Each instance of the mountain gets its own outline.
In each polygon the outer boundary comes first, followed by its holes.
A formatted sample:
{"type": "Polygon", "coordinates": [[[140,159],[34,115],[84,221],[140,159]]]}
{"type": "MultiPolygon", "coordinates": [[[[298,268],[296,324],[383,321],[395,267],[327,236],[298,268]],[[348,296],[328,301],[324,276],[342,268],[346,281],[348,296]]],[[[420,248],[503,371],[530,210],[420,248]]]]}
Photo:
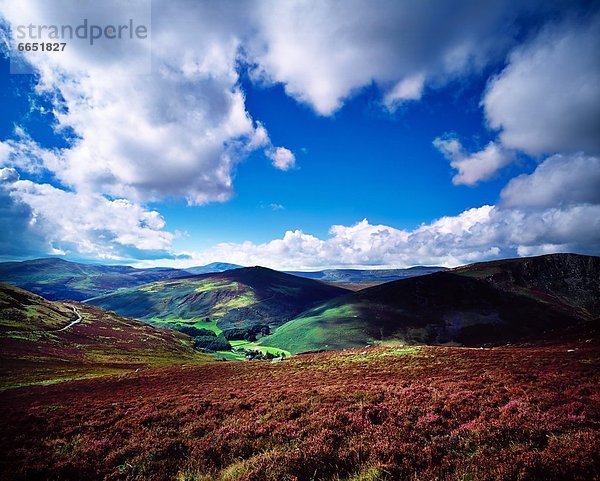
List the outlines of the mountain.
{"type": "Polygon", "coordinates": [[[53,382],[133,371],[140,368],[166,366],[177,364],[205,362],[209,359],[194,350],[192,338],[174,331],[156,328],[132,319],[127,319],[91,306],[79,303],[52,302],[34,294],[7,284],[0,284],[0,384],[0,388],[21,385],[53,382]]]}
{"type": "Polygon", "coordinates": [[[89,298],[108,293],[122,287],[130,287],[150,282],[189,275],[186,271],[168,268],[148,269],[136,269],[129,266],[86,264],[71,262],[56,258],[47,258],[20,262],[12,262],[0,263],[0,282],[6,282],[43,296],[51,300],[68,300],[81,301],[89,298]]]}
{"type": "Polygon", "coordinates": [[[417,266],[405,269],[382,269],[378,270],[374,269],[369,270],[349,269],[330,269],[319,271],[306,272],[296,271],[287,272],[290,274],[322,281],[340,284],[364,284],[383,283],[405,278],[415,277],[445,270],[447,268],[436,266],[417,266]]]}
{"type": "Polygon", "coordinates": [[[226,263],[218,262],[214,262],[203,266],[200,266],[185,268],[185,271],[191,274],[195,275],[211,273],[222,272],[235,269],[241,268],[242,266],[235,264],[226,263]]]}
{"type": "Polygon", "coordinates": [[[478,263],[454,269],[455,273],[485,281],[501,290],[529,296],[551,302],[558,302],[577,309],[581,315],[594,317],[600,315],[600,257],[574,254],[553,254],[530,258],[521,258],[497,261],[478,263]]]}
{"type": "Polygon", "coordinates": [[[161,324],[166,324],[177,327],[177,323],[196,324],[200,327],[209,327],[207,320],[220,329],[239,327],[244,328],[260,324],[275,327],[281,325],[308,308],[347,293],[345,289],[325,284],[318,281],[298,277],[261,267],[248,267],[217,273],[160,281],[132,288],[121,289],[111,294],[90,299],[89,303],[120,314],[161,324]]]}
{"type": "Polygon", "coordinates": [[[391,282],[343,296],[306,311],[265,339],[264,343],[296,353],[315,350],[351,348],[388,340],[433,344],[455,343],[467,345],[480,345],[486,343],[503,343],[526,338],[540,336],[584,323],[588,325],[600,316],[600,258],[569,254],[557,254],[532,258],[516,259],[476,264],[448,271],[391,282]]]}

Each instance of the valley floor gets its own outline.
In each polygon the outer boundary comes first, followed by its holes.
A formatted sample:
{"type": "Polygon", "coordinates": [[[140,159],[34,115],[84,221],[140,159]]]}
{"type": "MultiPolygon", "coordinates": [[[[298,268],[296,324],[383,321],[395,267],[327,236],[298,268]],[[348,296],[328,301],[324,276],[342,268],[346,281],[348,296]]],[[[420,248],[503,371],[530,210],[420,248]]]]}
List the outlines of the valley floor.
{"type": "Polygon", "coordinates": [[[228,362],[155,369],[104,378],[16,389],[0,393],[0,471],[5,479],[118,480],[357,480],[591,480],[600,479],[600,347],[595,341],[556,345],[478,349],[439,347],[383,347],[299,356],[274,364],[263,362],[228,362]]]}

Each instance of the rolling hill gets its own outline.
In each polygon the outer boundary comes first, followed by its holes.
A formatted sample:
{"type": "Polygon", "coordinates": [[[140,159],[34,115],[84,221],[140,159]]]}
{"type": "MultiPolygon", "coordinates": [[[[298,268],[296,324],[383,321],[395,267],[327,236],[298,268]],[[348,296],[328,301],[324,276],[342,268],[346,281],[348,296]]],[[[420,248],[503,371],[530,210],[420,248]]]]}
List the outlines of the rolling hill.
{"type": "Polygon", "coordinates": [[[557,254],[545,256],[476,264],[449,271],[387,283],[338,298],[306,311],[264,339],[265,343],[294,353],[325,349],[343,349],[392,340],[415,343],[480,345],[487,343],[501,343],[544,335],[550,331],[563,329],[582,323],[591,323],[600,316],[600,258],[568,254],[557,254]]]}
{"type": "Polygon", "coordinates": [[[153,327],[135,320],[123,318],[95,307],[79,303],[52,302],[34,294],[6,284],[0,284],[0,388],[22,385],[53,382],[127,372],[142,368],[188,363],[205,362],[210,359],[194,350],[192,338],[177,332],[153,327]]]}
{"type": "Polygon", "coordinates": [[[288,321],[311,306],[333,299],[348,292],[344,289],[308,279],[298,277],[261,267],[250,267],[226,271],[221,273],[201,275],[155,282],[132,288],[121,289],[111,294],[90,299],[89,303],[120,314],[176,328],[186,324],[195,324],[200,328],[218,324],[218,328],[248,327],[260,324],[276,327],[288,321]]]}

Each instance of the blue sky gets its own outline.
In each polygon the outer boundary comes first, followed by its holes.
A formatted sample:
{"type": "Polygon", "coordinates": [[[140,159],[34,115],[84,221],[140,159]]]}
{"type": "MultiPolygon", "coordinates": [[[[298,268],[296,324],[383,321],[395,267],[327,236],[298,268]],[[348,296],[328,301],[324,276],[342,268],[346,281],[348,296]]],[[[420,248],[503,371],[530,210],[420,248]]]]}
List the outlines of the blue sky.
{"type": "MultiPolygon", "coordinates": [[[[233,199],[225,203],[186,209],[183,201],[159,207],[175,228],[188,231],[196,239],[208,235],[214,243],[225,240],[239,242],[247,239],[263,243],[290,229],[300,229],[318,236],[326,236],[330,226],[337,223],[352,224],[365,218],[373,222],[411,229],[440,216],[459,213],[475,204],[495,203],[501,189],[516,169],[499,173],[494,180],[478,186],[457,188],[451,184],[452,172],[447,162],[432,143],[432,139],[443,133],[457,130],[467,134],[475,146],[487,143],[493,135],[484,127],[478,100],[485,86],[484,81],[468,88],[455,84],[438,92],[432,92],[428,105],[409,105],[400,112],[392,114],[382,111],[378,104],[379,92],[368,86],[332,117],[322,117],[285,95],[281,86],[261,87],[244,81],[248,111],[266,126],[275,143],[288,146],[296,155],[298,167],[286,173],[272,168],[270,160],[261,152],[256,152],[238,166],[235,181],[235,194],[233,199]],[[189,215],[195,216],[199,221],[190,225],[189,215]]],[[[181,243],[192,243],[197,240],[185,239],[181,243]]]]}
{"type": "Polygon", "coordinates": [[[152,44],[137,43],[131,51],[107,48],[105,57],[74,42],[63,56],[25,54],[34,75],[10,74],[11,29],[22,23],[65,24],[89,15],[106,25],[132,14],[117,0],[102,11],[63,11],[64,0],[55,0],[54,8],[38,9],[34,0],[27,0],[19,10],[5,4],[1,7],[6,43],[0,65],[0,167],[2,191],[0,256],[8,260],[52,255],[93,262],[186,266],[221,261],[299,269],[351,266],[402,267],[419,264],[456,265],[485,259],[563,251],[598,254],[600,243],[600,116],[599,13],[593,2],[494,2],[485,7],[477,2],[458,2],[450,15],[443,1],[417,7],[408,2],[356,2],[355,9],[338,9],[334,3],[250,1],[236,5],[199,2],[190,12],[159,0],[152,4],[152,44]],[[152,55],[152,71],[143,76],[126,70],[146,55],[152,55]]]}

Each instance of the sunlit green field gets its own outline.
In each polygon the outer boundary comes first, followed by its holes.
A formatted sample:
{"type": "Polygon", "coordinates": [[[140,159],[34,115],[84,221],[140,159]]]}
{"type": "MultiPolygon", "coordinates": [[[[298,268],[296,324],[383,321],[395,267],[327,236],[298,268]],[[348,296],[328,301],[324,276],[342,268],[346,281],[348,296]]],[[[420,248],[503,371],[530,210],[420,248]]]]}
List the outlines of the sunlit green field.
{"type": "MultiPolygon", "coordinates": [[[[269,353],[279,356],[283,353],[286,357],[292,354],[287,350],[262,344],[261,341],[232,340],[230,343],[234,351],[218,351],[214,353],[215,357],[228,360],[245,360],[245,352],[236,352],[237,349],[241,348],[269,353]]],[[[154,317],[148,320],[148,322],[158,327],[176,329],[183,326],[201,328],[210,330],[219,336],[223,331],[217,325],[218,319],[213,318],[208,321],[203,319],[161,318],[154,317]]]]}

